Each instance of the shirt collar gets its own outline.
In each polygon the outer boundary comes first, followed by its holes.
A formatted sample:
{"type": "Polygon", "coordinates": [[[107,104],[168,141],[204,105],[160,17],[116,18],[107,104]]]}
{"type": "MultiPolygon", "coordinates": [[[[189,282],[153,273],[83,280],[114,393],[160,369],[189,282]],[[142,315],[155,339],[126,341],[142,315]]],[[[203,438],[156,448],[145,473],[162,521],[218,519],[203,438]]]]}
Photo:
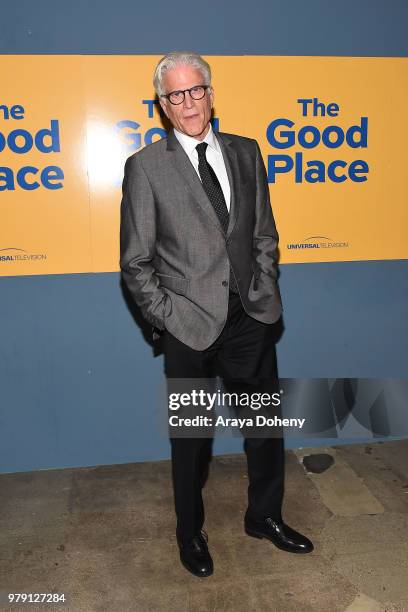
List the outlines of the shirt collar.
{"type": "Polygon", "coordinates": [[[208,146],[214,149],[215,151],[220,152],[220,149],[218,141],[214,134],[211,123],[210,123],[208,132],[203,140],[204,141],[200,141],[194,138],[184,134],[180,132],[174,127],[174,133],[180,143],[188,156],[191,156],[196,147],[200,142],[206,142],[208,146]]]}

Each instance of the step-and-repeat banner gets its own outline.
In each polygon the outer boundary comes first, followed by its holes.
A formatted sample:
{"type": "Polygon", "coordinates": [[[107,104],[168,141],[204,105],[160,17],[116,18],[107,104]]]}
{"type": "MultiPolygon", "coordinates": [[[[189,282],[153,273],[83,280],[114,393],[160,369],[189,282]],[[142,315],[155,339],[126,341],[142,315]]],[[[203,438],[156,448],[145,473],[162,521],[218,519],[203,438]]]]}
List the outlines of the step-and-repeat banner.
{"type": "MultiPolygon", "coordinates": [[[[280,237],[280,263],[288,263],[396,259],[408,259],[408,216],[406,99],[408,92],[408,60],[404,58],[312,57],[210,57],[215,95],[214,128],[258,139],[267,169],[272,205],[280,237]]],[[[117,271],[119,267],[119,216],[124,162],[130,154],[166,135],[152,85],[152,75],[160,56],[2,56],[0,102],[0,276],[117,271]]]]}

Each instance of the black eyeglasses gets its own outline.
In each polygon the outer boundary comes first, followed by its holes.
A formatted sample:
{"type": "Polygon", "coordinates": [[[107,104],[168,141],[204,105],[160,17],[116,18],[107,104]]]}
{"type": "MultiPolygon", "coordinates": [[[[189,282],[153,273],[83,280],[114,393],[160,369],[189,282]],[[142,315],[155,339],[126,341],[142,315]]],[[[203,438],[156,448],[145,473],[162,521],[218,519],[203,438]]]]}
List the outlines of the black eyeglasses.
{"type": "Polygon", "coordinates": [[[167,98],[171,103],[171,104],[176,105],[180,104],[184,101],[186,92],[189,92],[191,98],[195,100],[199,100],[203,98],[207,89],[211,86],[207,85],[200,85],[184,90],[179,90],[171,92],[168,94],[163,94],[161,97],[167,98]]]}

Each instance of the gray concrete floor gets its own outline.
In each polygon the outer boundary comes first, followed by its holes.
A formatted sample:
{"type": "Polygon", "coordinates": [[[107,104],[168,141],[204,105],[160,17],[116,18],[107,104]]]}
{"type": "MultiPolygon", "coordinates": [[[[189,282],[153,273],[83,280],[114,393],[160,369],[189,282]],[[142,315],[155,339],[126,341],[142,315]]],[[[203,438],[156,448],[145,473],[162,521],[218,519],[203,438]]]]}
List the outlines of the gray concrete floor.
{"type": "Polygon", "coordinates": [[[205,525],[216,571],[211,578],[199,579],[189,574],[180,564],[174,533],[175,527],[169,461],[0,475],[0,592],[9,592],[64,592],[67,602],[59,606],[51,604],[0,605],[1,610],[67,610],[75,612],[109,611],[222,612],[258,611],[397,612],[408,610],[408,440],[391,442],[287,451],[284,517],[287,523],[310,537],[315,545],[315,551],[307,555],[295,555],[278,550],[269,541],[250,538],[243,533],[247,481],[244,456],[214,457],[205,493],[207,521],[205,525]],[[328,453],[335,459],[333,465],[321,473],[307,472],[303,463],[305,455],[328,453]]]}

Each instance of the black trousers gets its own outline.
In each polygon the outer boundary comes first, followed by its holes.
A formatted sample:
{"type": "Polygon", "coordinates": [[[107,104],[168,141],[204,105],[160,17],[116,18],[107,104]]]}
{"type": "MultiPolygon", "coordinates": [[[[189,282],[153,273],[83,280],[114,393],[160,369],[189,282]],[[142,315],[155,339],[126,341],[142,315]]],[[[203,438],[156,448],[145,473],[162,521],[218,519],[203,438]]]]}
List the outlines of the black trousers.
{"type": "MultiPolygon", "coordinates": [[[[197,351],[184,344],[167,331],[162,336],[166,379],[211,378],[220,376],[228,389],[245,388],[255,390],[260,379],[268,380],[276,391],[277,377],[276,353],[272,325],[261,323],[246,314],[238,294],[230,293],[227,320],[223,331],[213,344],[203,351],[197,351]]],[[[199,533],[204,523],[204,511],[202,491],[207,476],[209,462],[211,458],[211,438],[181,438],[171,438],[173,483],[177,526],[177,536],[180,541],[185,541],[199,533]]],[[[282,436],[269,438],[245,437],[244,448],[247,458],[249,486],[247,515],[258,521],[269,516],[280,521],[284,487],[284,442],[282,436]]]]}

